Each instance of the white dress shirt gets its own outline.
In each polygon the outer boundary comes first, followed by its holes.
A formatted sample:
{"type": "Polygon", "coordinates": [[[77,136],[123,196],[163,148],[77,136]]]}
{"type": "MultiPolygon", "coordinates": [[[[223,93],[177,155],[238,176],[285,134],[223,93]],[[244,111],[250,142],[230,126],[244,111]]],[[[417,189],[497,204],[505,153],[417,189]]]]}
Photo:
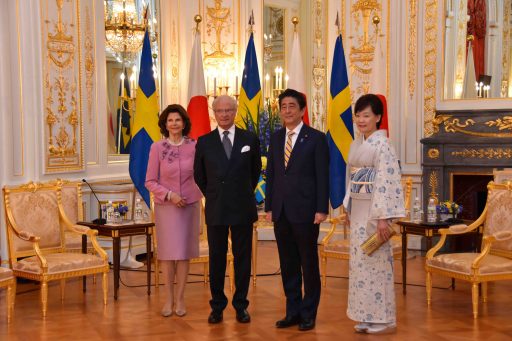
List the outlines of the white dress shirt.
{"type": "Polygon", "coordinates": [[[232,147],[234,145],[235,127],[234,123],[228,130],[223,129],[219,126],[216,128],[218,129],[221,141],[223,140],[224,135],[224,131],[229,131],[228,138],[230,139],[232,147]]]}
{"type": "Polygon", "coordinates": [[[291,131],[295,132],[291,138],[292,142],[292,151],[301,129],[303,126],[303,121],[302,121],[292,130],[288,130],[290,129],[286,128],[285,142],[284,143],[283,150],[287,149],[286,148],[286,144],[288,137],[288,133],[291,131]]]}

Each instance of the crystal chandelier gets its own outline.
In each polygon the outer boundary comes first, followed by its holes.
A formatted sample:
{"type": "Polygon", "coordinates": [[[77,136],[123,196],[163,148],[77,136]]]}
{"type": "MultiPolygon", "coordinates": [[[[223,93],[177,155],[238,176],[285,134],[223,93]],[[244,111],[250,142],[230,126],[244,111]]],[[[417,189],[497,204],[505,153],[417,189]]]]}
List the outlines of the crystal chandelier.
{"type": "Polygon", "coordinates": [[[105,34],[107,46],[116,54],[121,55],[125,60],[129,56],[138,52],[141,47],[147,24],[146,18],[139,20],[135,5],[134,0],[113,0],[111,1],[105,1],[105,34]]]}

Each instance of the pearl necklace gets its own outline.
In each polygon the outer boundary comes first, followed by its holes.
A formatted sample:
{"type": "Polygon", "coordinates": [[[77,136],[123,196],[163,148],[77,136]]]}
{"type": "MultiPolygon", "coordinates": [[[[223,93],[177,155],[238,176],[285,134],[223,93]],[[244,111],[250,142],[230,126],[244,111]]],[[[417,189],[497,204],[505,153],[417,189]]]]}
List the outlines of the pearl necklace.
{"type": "Polygon", "coordinates": [[[182,144],[184,140],[184,137],[181,137],[180,141],[176,143],[171,140],[170,138],[167,138],[167,140],[171,145],[178,146],[182,144]]]}

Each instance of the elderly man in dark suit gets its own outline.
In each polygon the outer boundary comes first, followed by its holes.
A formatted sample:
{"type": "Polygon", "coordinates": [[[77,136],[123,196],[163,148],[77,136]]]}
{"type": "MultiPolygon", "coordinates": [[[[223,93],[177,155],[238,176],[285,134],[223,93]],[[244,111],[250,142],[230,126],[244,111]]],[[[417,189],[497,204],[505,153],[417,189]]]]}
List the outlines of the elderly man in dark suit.
{"type": "Polygon", "coordinates": [[[207,322],[214,324],[223,321],[223,313],[228,301],[224,293],[224,284],[229,230],[231,230],[232,248],[234,259],[236,289],[232,301],[238,322],[243,323],[250,323],[250,316],[247,310],[248,304],[247,295],[250,281],[251,265],[252,235],[253,224],[257,219],[257,212],[254,191],[260,176],[261,162],[259,140],[255,134],[235,127],[234,122],[237,109],[236,102],[233,98],[224,95],[216,98],[213,103],[213,109],[218,125],[216,129],[198,139],[194,163],[194,177],[196,182],[206,199],[205,216],[207,227],[209,250],[210,288],[212,297],[210,303],[212,309],[207,322]]]}
{"type": "Polygon", "coordinates": [[[302,123],[306,103],[302,94],[292,89],[286,89],[279,97],[280,114],[284,127],[272,135],[268,154],[265,209],[267,213],[267,220],[274,222],[274,230],[278,248],[283,285],[286,297],[286,317],[276,322],[276,328],[284,328],[299,324],[299,330],[306,331],[314,328],[320,296],[320,280],[317,243],[319,232],[319,224],[326,219],[328,211],[329,178],[328,174],[329,160],[329,152],[325,134],[302,123]],[[304,296],[302,292],[302,281],[304,281],[304,296]]]}

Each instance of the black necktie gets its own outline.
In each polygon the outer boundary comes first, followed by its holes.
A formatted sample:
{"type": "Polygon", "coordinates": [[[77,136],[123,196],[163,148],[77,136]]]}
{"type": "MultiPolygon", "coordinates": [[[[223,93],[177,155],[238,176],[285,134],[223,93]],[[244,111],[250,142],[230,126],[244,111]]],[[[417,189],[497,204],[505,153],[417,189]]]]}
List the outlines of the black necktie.
{"type": "Polygon", "coordinates": [[[227,157],[229,160],[231,155],[232,149],[232,145],[231,141],[228,136],[229,135],[229,131],[224,131],[223,134],[222,143],[227,157]]]}

